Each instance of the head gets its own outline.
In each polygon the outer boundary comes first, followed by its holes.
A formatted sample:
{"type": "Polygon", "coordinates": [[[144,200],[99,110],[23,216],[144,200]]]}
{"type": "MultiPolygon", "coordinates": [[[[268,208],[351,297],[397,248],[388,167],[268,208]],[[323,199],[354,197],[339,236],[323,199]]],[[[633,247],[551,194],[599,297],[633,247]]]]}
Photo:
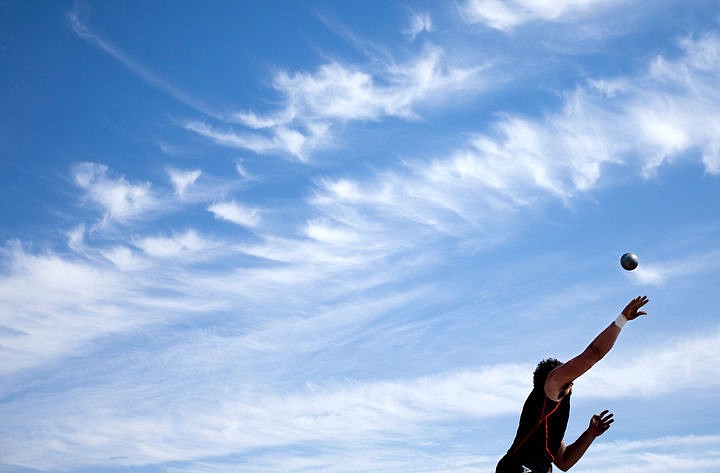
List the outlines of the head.
{"type": "Polygon", "coordinates": [[[548,358],[539,362],[533,374],[533,383],[535,388],[541,388],[544,386],[546,379],[548,375],[552,370],[558,366],[562,365],[562,362],[554,358],[548,358]]]}

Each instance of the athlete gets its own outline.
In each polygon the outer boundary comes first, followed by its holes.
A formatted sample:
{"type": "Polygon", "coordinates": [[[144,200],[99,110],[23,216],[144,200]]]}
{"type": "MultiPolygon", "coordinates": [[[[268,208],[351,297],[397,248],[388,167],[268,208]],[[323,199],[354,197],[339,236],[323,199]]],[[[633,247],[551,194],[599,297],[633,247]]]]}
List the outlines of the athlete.
{"type": "Polygon", "coordinates": [[[650,301],[645,295],[631,300],[615,321],[600,333],[583,352],[565,363],[552,358],[541,361],[537,366],[533,376],[534,386],[523,407],[516,436],[510,448],[497,465],[496,473],[551,473],[553,463],[563,471],[567,471],[581,458],[595,438],[603,434],[614,421],[613,414],[605,410],[598,414],[592,416],[588,427],[574,443],[566,446],[563,439],[569,416],[571,394],[574,380],[586,372],[610,351],[625,323],[647,313],[638,310],[650,301]]]}

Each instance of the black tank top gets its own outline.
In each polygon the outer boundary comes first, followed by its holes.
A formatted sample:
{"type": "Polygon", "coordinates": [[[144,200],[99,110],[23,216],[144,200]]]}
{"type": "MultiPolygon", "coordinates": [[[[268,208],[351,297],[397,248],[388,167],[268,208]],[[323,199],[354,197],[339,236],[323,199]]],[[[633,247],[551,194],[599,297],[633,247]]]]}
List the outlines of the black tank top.
{"type": "Polygon", "coordinates": [[[523,407],[516,436],[507,454],[520,460],[531,460],[536,464],[543,467],[545,471],[549,470],[565,433],[569,416],[570,406],[570,395],[566,396],[559,402],[552,401],[545,394],[542,386],[533,390],[528,397],[523,407]]]}

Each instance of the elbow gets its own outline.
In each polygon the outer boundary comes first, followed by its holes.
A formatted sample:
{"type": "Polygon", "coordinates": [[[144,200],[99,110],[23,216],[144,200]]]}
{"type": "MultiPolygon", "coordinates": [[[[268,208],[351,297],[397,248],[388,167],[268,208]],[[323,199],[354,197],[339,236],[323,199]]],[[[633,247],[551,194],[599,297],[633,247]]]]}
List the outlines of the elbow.
{"type": "Polygon", "coordinates": [[[574,458],[574,454],[564,448],[557,452],[557,454],[553,460],[553,462],[557,468],[564,472],[568,471],[577,461],[577,458],[574,458]]]}

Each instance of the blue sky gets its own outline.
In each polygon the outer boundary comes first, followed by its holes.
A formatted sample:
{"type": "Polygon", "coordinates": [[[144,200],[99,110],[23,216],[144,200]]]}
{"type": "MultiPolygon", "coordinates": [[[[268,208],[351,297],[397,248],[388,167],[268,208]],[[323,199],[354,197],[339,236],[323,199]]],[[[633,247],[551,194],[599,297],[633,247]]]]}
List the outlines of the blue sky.
{"type": "Polygon", "coordinates": [[[50,2],[0,1],[0,198],[0,472],[154,472],[181,473],[268,472],[491,472],[511,441],[536,362],[550,355],[564,360],[578,353],[635,295],[649,295],[648,316],[626,325],[614,350],[576,384],[566,443],[581,434],[592,414],[610,408],[618,419],[572,471],[640,473],[715,471],[720,467],[720,323],[716,304],[720,265],[720,6],[715,2],[606,0],[209,2],[50,2]],[[638,254],[641,266],[631,273],[621,269],[618,258],[627,250],[638,254]]]}

